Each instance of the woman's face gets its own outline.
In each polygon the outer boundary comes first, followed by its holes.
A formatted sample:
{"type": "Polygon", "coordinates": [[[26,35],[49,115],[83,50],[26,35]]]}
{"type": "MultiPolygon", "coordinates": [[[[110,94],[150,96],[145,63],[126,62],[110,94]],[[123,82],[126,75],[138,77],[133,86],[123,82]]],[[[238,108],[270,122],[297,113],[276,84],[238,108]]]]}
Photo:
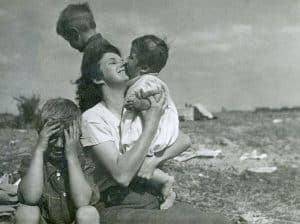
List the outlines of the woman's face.
{"type": "Polygon", "coordinates": [[[123,84],[126,84],[129,79],[125,71],[125,67],[122,58],[118,55],[114,53],[105,53],[99,63],[101,71],[103,75],[103,79],[107,85],[111,86],[123,84]]]}

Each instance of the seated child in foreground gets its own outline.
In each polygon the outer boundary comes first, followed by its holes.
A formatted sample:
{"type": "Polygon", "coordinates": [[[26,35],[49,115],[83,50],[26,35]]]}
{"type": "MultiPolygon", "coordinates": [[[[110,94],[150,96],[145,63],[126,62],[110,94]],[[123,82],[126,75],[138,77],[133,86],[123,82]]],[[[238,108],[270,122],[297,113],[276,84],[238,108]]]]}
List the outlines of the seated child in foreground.
{"type": "MultiPolygon", "coordinates": [[[[145,93],[152,95],[156,93],[162,92],[166,94],[166,102],[167,106],[161,118],[157,132],[148,151],[148,156],[159,156],[163,154],[165,149],[172,145],[177,139],[179,132],[179,125],[178,114],[174,103],[170,96],[168,88],[166,84],[158,78],[157,79],[158,74],[165,65],[168,57],[168,48],[165,42],[159,38],[153,35],[145,35],[134,40],[132,43],[130,55],[127,60],[126,69],[130,79],[128,83],[129,87],[126,93],[124,109],[122,114],[121,123],[121,140],[122,150],[126,151],[131,149],[131,148],[142,133],[142,121],[139,112],[143,110],[147,110],[150,106],[150,102],[143,96],[139,96],[145,93]]],[[[163,209],[167,209],[171,207],[175,201],[176,195],[172,188],[174,181],[174,177],[169,175],[161,170],[156,168],[151,179],[152,180],[162,185],[161,191],[164,201],[159,208],[163,209]]]]}
{"type": "Polygon", "coordinates": [[[80,148],[79,141],[80,131],[79,127],[81,114],[78,108],[72,101],[66,99],[58,98],[56,99],[48,100],[43,107],[41,113],[41,122],[38,143],[32,153],[31,161],[28,168],[21,167],[28,170],[22,179],[19,186],[18,194],[21,204],[17,210],[16,217],[17,223],[44,223],[87,223],[94,224],[99,223],[99,216],[96,208],[90,205],[96,205],[99,200],[99,195],[93,185],[93,178],[88,169],[82,170],[78,152],[80,148]]]}

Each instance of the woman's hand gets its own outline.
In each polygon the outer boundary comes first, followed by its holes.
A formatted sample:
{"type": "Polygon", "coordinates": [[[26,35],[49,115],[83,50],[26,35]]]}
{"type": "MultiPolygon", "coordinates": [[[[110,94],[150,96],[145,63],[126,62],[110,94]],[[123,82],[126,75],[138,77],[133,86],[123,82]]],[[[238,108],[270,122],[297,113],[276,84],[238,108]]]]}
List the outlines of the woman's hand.
{"type": "Polygon", "coordinates": [[[60,124],[58,123],[50,124],[48,120],[44,125],[41,131],[40,130],[38,141],[36,150],[41,152],[45,152],[47,149],[50,137],[54,134],[58,132],[60,128],[60,124]]]}
{"type": "Polygon", "coordinates": [[[150,100],[151,106],[148,110],[142,111],[140,112],[142,116],[142,120],[145,127],[149,125],[158,125],[159,122],[161,117],[163,114],[167,106],[166,99],[166,95],[164,91],[160,91],[162,92],[159,94],[153,95],[148,97],[149,102],[150,100]]]}
{"type": "Polygon", "coordinates": [[[166,91],[165,88],[155,88],[155,89],[143,91],[145,90],[141,89],[140,90],[140,91],[135,92],[135,97],[139,99],[146,99],[150,96],[153,96],[158,97],[162,94],[161,93],[166,91]]]}
{"type": "Polygon", "coordinates": [[[66,158],[73,155],[73,156],[77,156],[77,151],[79,147],[79,143],[80,131],[78,122],[74,120],[70,126],[69,128],[64,130],[65,142],[65,152],[66,158]]]}

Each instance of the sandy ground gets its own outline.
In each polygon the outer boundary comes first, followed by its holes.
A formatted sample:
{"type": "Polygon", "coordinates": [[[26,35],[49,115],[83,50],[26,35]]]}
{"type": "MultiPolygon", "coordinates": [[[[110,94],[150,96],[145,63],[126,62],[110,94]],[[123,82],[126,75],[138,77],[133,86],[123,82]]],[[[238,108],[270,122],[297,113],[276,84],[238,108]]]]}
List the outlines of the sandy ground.
{"type": "MultiPolygon", "coordinates": [[[[178,201],[186,201],[206,212],[220,212],[234,220],[247,220],[251,223],[258,224],[281,224],[300,223],[300,153],[300,113],[294,112],[285,113],[281,112],[265,113],[239,112],[227,112],[217,114],[218,119],[209,121],[193,121],[181,122],[181,129],[191,137],[193,145],[188,151],[192,152],[200,149],[221,150],[222,154],[215,158],[194,158],[185,162],[179,162],[175,160],[170,160],[163,166],[164,170],[176,177],[175,189],[178,201]],[[245,153],[250,153],[256,150],[258,155],[267,154],[266,158],[259,160],[250,159],[241,161],[240,157],[245,153]],[[257,168],[259,167],[277,167],[276,171],[272,173],[256,173],[248,171],[249,168],[257,168]]],[[[12,173],[17,170],[21,159],[24,154],[30,152],[36,141],[37,135],[34,130],[22,130],[0,129],[0,156],[1,172],[12,173]]],[[[4,221],[0,223],[10,223],[4,221]]]]}

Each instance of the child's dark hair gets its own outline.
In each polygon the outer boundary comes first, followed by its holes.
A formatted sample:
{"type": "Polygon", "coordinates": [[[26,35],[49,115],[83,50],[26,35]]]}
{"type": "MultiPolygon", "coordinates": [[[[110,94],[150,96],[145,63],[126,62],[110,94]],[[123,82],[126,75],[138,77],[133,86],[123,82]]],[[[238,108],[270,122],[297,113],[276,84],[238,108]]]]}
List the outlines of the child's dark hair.
{"type": "Polygon", "coordinates": [[[99,81],[103,79],[103,75],[99,66],[99,62],[102,58],[104,54],[109,52],[117,54],[121,56],[119,49],[114,46],[110,44],[103,44],[102,40],[101,39],[93,41],[93,47],[87,49],[84,53],[83,59],[81,67],[81,71],[82,75],[76,82],[77,85],[76,98],[78,101],[80,110],[83,112],[88,109],[92,107],[98,103],[102,100],[102,92],[101,85],[94,84],[93,80],[97,80],[99,81]]]}
{"type": "Polygon", "coordinates": [[[166,64],[168,57],[168,51],[169,49],[167,45],[164,40],[161,39],[154,35],[145,35],[137,38],[132,41],[132,48],[133,48],[137,51],[138,65],[142,66],[145,65],[149,66],[151,72],[160,72],[161,70],[166,64]]]}
{"type": "Polygon", "coordinates": [[[90,29],[94,29],[96,28],[96,24],[94,20],[93,14],[90,8],[88,3],[85,3],[81,4],[69,4],[60,14],[59,18],[57,22],[56,30],[57,34],[58,34],[64,37],[68,37],[69,36],[69,32],[71,27],[75,27],[80,31],[87,31],[90,29]]]}
{"type": "Polygon", "coordinates": [[[47,121],[54,122],[60,122],[63,126],[68,127],[70,126],[73,120],[77,120],[80,119],[81,114],[79,109],[76,104],[72,101],[68,99],[60,98],[55,98],[47,101],[43,106],[40,113],[40,119],[38,128],[38,132],[42,128],[47,121]]]}

